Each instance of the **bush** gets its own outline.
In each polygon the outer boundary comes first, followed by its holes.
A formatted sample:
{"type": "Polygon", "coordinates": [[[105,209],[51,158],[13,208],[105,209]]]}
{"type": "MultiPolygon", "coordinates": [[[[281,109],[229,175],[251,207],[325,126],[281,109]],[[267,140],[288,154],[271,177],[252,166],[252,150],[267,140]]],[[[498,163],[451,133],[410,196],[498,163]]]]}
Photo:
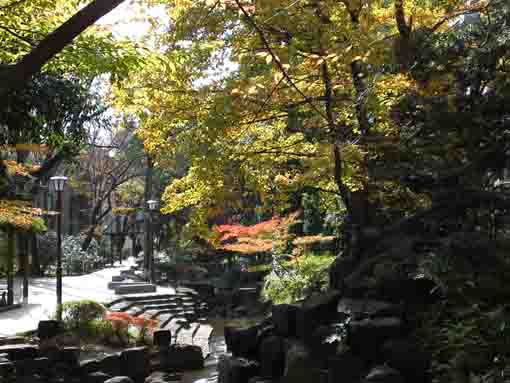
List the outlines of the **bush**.
{"type": "Polygon", "coordinates": [[[278,267],[273,267],[273,271],[265,278],[262,293],[263,300],[271,300],[274,304],[288,303],[292,303],[305,298],[316,292],[321,292],[327,289],[329,282],[329,267],[336,257],[332,255],[323,255],[319,256],[311,254],[299,257],[291,261],[282,262],[278,267]]]}
{"type": "Polygon", "coordinates": [[[92,321],[103,319],[106,313],[106,309],[103,305],[91,300],[82,300],[80,301],[74,301],[68,302],[62,305],[62,317],[65,327],[70,330],[80,330],[87,331],[90,329],[90,325],[92,321]]]}

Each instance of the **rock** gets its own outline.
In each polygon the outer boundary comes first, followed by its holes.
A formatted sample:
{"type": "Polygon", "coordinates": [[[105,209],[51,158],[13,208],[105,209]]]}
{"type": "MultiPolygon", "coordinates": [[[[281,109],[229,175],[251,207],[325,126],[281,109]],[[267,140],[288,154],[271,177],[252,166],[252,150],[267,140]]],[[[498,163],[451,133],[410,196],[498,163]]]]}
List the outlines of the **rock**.
{"type": "Polygon", "coordinates": [[[15,344],[9,345],[0,346],[0,353],[4,353],[8,355],[9,360],[14,361],[25,359],[35,359],[38,355],[38,347],[34,345],[28,344],[15,344]]]}
{"type": "Polygon", "coordinates": [[[80,362],[79,369],[82,375],[87,375],[97,371],[99,371],[100,365],[98,360],[96,359],[88,359],[80,362]]]}
{"type": "Polygon", "coordinates": [[[127,376],[131,377],[134,381],[142,380],[147,374],[149,370],[150,365],[146,346],[127,349],[122,351],[120,357],[121,368],[123,373],[127,376]]]}
{"type": "Polygon", "coordinates": [[[30,376],[25,376],[17,377],[15,381],[15,383],[47,383],[46,379],[42,380],[40,376],[36,375],[28,375],[30,376]]]}
{"type": "Polygon", "coordinates": [[[400,373],[396,370],[390,367],[386,366],[377,366],[373,368],[365,378],[363,382],[366,383],[405,383],[400,373]]]}
{"type": "Polygon", "coordinates": [[[111,378],[111,376],[105,373],[101,372],[95,372],[87,375],[83,380],[84,383],[103,383],[107,381],[107,380],[111,378]]]}
{"type": "Polygon", "coordinates": [[[104,383],[134,383],[132,379],[130,377],[126,376],[115,376],[117,377],[113,377],[105,381],[104,383]]]}
{"type": "Polygon", "coordinates": [[[218,364],[218,379],[217,383],[248,383],[249,380],[257,375],[259,370],[259,366],[256,362],[247,360],[242,358],[222,356],[218,364]]]}
{"type": "Polygon", "coordinates": [[[204,361],[201,348],[199,346],[193,345],[175,344],[166,349],[160,349],[159,354],[161,367],[165,370],[191,370],[202,369],[204,365],[204,361]]]}
{"type": "Polygon", "coordinates": [[[430,279],[426,278],[419,278],[397,277],[395,278],[384,278],[377,282],[377,294],[380,298],[395,302],[399,302],[403,301],[415,304],[420,303],[432,303],[440,296],[433,291],[440,291],[436,283],[430,279]]]}
{"type": "Polygon", "coordinates": [[[9,361],[5,362],[0,362],[0,377],[4,377],[14,373],[15,371],[14,363],[9,361]]]}
{"type": "Polygon", "coordinates": [[[153,337],[153,342],[154,346],[159,347],[165,347],[165,348],[170,346],[172,338],[172,335],[170,330],[158,330],[154,332],[153,337]]]}
{"type": "Polygon", "coordinates": [[[336,354],[338,349],[344,341],[344,340],[339,333],[338,325],[334,324],[335,325],[321,325],[314,330],[308,342],[308,344],[314,357],[322,368],[327,368],[327,362],[330,357],[336,354]]]}
{"type": "Polygon", "coordinates": [[[350,321],[348,328],[348,342],[352,349],[360,355],[369,359],[371,359],[375,357],[381,345],[387,340],[393,338],[401,338],[404,332],[402,320],[400,318],[392,317],[386,317],[384,318],[365,319],[357,321],[350,321]]]}
{"type": "Polygon", "coordinates": [[[403,309],[402,305],[383,301],[367,299],[363,299],[343,298],[338,302],[337,311],[341,319],[345,319],[349,317],[356,320],[359,319],[380,317],[387,316],[391,316],[402,317],[403,313],[403,309]]]}
{"type": "Polygon", "coordinates": [[[278,336],[270,336],[262,339],[259,349],[259,357],[261,368],[260,373],[262,377],[271,378],[279,378],[283,375],[285,367],[285,344],[284,339],[278,336]]]}
{"type": "Polygon", "coordinates": [[[330,288],[342,291],[344,286],[344,279],[348,276],[353,272],[354,272],[359,264],[359,259],[353,256],[338,256],[332,264],[329,271],[330,281],[330,288]]]}
{"type": "Polygon", "coordinates": [[[274,305],[272,308],[272,319],[274,326],[276,334],[286,337],[291,337],[296,335],[296,317],[299,307],[296,305],[282,304],[280,305],[274,305]]]}
{"type": "Polygon", "coordinates": [[[302,342],[292,341],[288,345],[283,380],[284,382],[301,383],[321,382],[322,376],[321,370],[315,366],[315,364],[309,351],[302,342]]]}
{"type": "Polygon", "coordinates": [[[50,369],[50,360],[47,358],[37,358],[33,359],[29,359],[19,360],[14,363],[16,370],[16,374],[19,376],[26,376],[38,374],[39,375],[47,375],[50,369]]]}
{"type": "Polygon", "coordinates": [[[40,340],[50,339],[62,333],[62,325],[59,321],[55,320],[44,320],[39,322],[38,327],[37,333],[40,340]]]}
{"type": "Polygon", "coordinates": [[[359,383],[365,371],[365,364],[363,360],[350,352],[331,357],[328,362],[328,383],[359,383]]]}
{"type": "Polygon", "coordinates": [[[405,380],[410,382],[423,383],[427,381],[427,372],[430,366],[431,359],[429,355],[415,344],[408,340],[398,340],[392,339],[385,342],[382,347],[382,354],[389,366],[400,371],[405,380]]]}
{"type": "Polygon", "coordinates": [[[260,327],[258,326],[254,326],[247,328],[237,328],[229,326],[225,326],[224,331],[224,336],[228,351],[232,352],[233,355],[239,357],[244,357],[249,358],[255,355],[257,351],[258,335],[260,327]]]}
{"type": "Polygon", "coordinates": [[[303,339],[309,339],[314,329],[321,324],[326,323],[336,316],[337,304],[341,294],[335,290],[331,290],[324,294],[313,296],[306,300],[298,309],[296,315],[296,335],[303,339]]]}
{"type": "Polygon", "coordinates": [[[122,275],[115,275],[117,276],[112,276],[112,282],[120,282],[124,281],[126,277],[122,275]]]}
{"type": "Polygon", "coordinates": [[[263,377],[256,376],[252,378],[247,382],[250,383],[273,383],[274,381],[270,379],[263,378],[263,377]]]}
{"type": "Polygon", "coordinates": [[[154,372],[145,379],[145,383],[166,383],[180,381],[178,377],[175,376],[175,374],[166,373],[166,372],[157,371],[155,372],[154,372]]]}
{"type": "Polygon", "coordinates": [[[0,346],[7,345],[21,344],[25,344],[27,340],[25,337],[17,336],[14,336],[10,337],[4,337],[0,338],[0,346]]]}
{"type": "Polygon", "coordinates": [[[80,349],[79,347],[64,347],[64,348],[58,350],[57,359],[59,361],[68,364],[74,367],[79,365],[80,349]]]}
{"type": "Polygon", "coordinates": [[[108,355],[99,360],[98,361],[98,370],[108,374],[112,376],[116,376],[120,375],[123,369],[121,362],[121,353],[117,353],[108,355]]]}

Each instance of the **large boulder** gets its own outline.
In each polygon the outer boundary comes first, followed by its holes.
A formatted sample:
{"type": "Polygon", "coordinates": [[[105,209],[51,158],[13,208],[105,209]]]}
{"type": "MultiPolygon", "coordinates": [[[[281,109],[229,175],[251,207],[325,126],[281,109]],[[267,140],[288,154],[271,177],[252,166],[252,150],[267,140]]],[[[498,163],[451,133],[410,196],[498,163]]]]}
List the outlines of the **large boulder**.
{"type": "Polygon", "coordinates": [[[38,327],[37,334],[40,339],[44,340],[52,338],[58,335],[63,331],[61,322],[54,320],[45,320],[39,322],[38,327]]]}
{"type": "Polygon", "coordinates": [[[85,376],[82,380],[83,383],[103,383],[105,382],[111,378],[111,376],[103,372],[94,372],[85,376]]]}
{"type": "Polygon", "coordinates": [[[12,344],[0,346],[0,354],[7,354],[9,360],[14,361],[26,359],[35,359],[38,355],[38,347],[34,345],[28,344],[12,344]]]}
{"type": "Polygon", "coordinates": [[[276,334],[286,337],[291,337],[296,335],[296,318],[299,307],[298,305],[281,304],[279,305],[274,305],[272,308],[272,320],[275,330],[276,334]]]}
{"type": "Polygon", "coordinates": [[[404,383],[404,380],[401,374],[396,370],[390,367],[384,365],[382,366],[377,366],[373,368],[368,374],[363,381],[363,383],[404,383]]]}
{"type": "Polygon", "coordinates": [[[172,338],[172,334],[170,330],[164,329],[166,330],[158,330],[154,332],[153,337],[153,342],[154,346],[159,347],[165,348],[170,346],[172,338]]]}
{"type": "Polygon", "coordinates": [[[161,368],[164,370],[176,370],[183,371],[200,369],[204,367],[204,360],[201,347],[195,345],[177,344],[173,344],[168,348],[159,350],[161,368]]]}
{"type": "Polygon", "coordinates": [[[175,374],[159,371],[155,371],[150,375],[146,378],[144,383],[165,383],[176,382],[176,378],[175,374]]]}
{"type": "Polygon", "coordinates": [[[132,379],[130,377],[124,376],[115,376],[117,377],[113,377],[105,381],[104,383],[134,383],[132,379]]]}
{"type": "Polygon", "coordinates": [[[387,364],[391,367],[396,369],[401,372],[406,381],[419,383],[423,383],[427,381],[427,372],[430,367],[431,358],[430,355],[420,348],[413,342],[406,340],[390,339],[383,344],[382,349],[382,354],[387,364]]]}
{"type": "Polygon", "coordinates": [[[252,378],[258,375],[259,369],[258,363],[242,358],[222,356],[218,364],[218,378],[217,383],[247,383],[252,378]]]}
{"type": "Polygon", "coordinates": [[[381,346],[386,340],[394,338],[401,338],[404,334],[404,328],[402,320],[397,317],[386,317],[379,318],[356,320],[350,322],[348,328],[348,342],[352,349],[360,355],[370,360],[376,359],[381,346]]]}
{"type": "Polygon", "coordinates": [[[336,318],[337,304],[340,298],[340,293],[334,289],[327,292],[328,293],[313,296],[304,301],[297,311],[296,316],[296,335],[302,339],[308,340],[315,328],[322,324],[327,323],[336,318]]]}
{"type": "Polygon", "coordinates": [[[283,338],[278,336],[270,336],[263,339],[259,347],[259,359],[261,367],[260,374],[262,377],[269,378],[279,378],[284,374],[285,364],[286,346],[283,338]]]}
{"type": "Polygon", "coordinates": [[[149,358],[148,353],[146,347],[135,347],[137,348],[132,348],[122,351],[120,357],[121,361],[122,371],[124,375],[129,377],[136,381],[143,380],[148,373],[150,366],[149,358]]]}
{"type": "Polygon", "coordinates": [[[97,366],[98,370],[108,374],[112,376],[119,376],[123,371],[121,353],[115,353],[106,356],[98,360],[98,364],[97,366]]]}
{"type": "Polygon", "coordinates": [[[329,359],[328,364],[328,383],[359,383],[364,374],[366,367],[364,360],[350,352],[346,352],[335,356],[329,359]]]}
{"type": "Polygon", "coordinates": [[[344,283],[344,279],[348,276],[353,272],[354,272],[359,264],[359,259],[353,256],[338,256],[334,261],[330,267],[329,273],[330,281],[330,287],[339,291],[343,291],[344,283]]]}
{"type": "Polygon", "coordinates": [[[298,341],[289,341],[287,346],[285,366],[283,382],[296,383],[300,383],[319,382],[323,379],[323,375],[320,369],[316,365],[310,352],[302,342],[298,341]]]}
{"type": "Polygon", "coordinates": [[[50,368],[50,360],[47,358],[36,358],[34,359],[27,359],[19,360],[15,362],[16,373],[18,376],[41,375],[48,375],[50,368]]]}
{"type": "Polygon", "coordinates": [[[346,319],[349,317],[354,320],[379,317],[390,316],[402,317],[403,313],[403,309],[402,305],[389,302],[371,299],[363,299],[343,298],[338,302],[337,311],[340,319],[346,319]]]}
{"type": "Polygon", "coordinates": [[[258,326],[254,326],[246,328],[239,328],[228,326],[224,327],[224,335],[227,348],[234,356],[249,358],[255,356],[257,352],[258,338],[260,327],[258,326]]]}

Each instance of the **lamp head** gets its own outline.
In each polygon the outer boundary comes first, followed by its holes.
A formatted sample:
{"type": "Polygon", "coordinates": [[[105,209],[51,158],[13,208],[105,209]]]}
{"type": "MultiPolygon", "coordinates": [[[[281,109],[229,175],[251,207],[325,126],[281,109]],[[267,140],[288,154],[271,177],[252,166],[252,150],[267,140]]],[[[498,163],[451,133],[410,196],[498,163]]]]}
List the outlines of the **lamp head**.
{"type": "Polygon", "coordinates": [[[50,178],[50,180],[53,185],[55,189],[55,190],[60,192],[64,190],[64,187],[68,179],[68,177],[62,176],[54,176],[50,178]]]}

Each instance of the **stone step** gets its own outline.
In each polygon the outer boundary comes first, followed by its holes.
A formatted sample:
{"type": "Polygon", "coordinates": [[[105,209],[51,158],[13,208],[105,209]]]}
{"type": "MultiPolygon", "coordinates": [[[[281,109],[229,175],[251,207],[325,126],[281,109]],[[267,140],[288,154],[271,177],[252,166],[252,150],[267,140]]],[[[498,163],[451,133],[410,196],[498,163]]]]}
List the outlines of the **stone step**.
{"type": "Polygon", "coordinates": [[[144,306],[146,307],[139,307],[138,310],[138,315],[146,313],[154,312],[155,313],[181,313],[185,310],[179,307],[167,307],[157,308],[159,307],[153,308],[148,307],[144,306]]]}
{"type": "Polygon", "coordinates": [[[148,293],[155,292],[156,290],[156,286],[152,284],[142,283],[136,283],[132,284],[124,285],[119,286],[114,289],[115,294],[131,294],[148,293]]]}
{"type": "Polygon", "coordinates": [[[125,279],[121,281],[116,281],[108,282],[107,288],[110,289],[114,289],[117,287],[126,285],[139,284],[144,284],[139,281],[137,281],[130,279],[125,279]]]}

